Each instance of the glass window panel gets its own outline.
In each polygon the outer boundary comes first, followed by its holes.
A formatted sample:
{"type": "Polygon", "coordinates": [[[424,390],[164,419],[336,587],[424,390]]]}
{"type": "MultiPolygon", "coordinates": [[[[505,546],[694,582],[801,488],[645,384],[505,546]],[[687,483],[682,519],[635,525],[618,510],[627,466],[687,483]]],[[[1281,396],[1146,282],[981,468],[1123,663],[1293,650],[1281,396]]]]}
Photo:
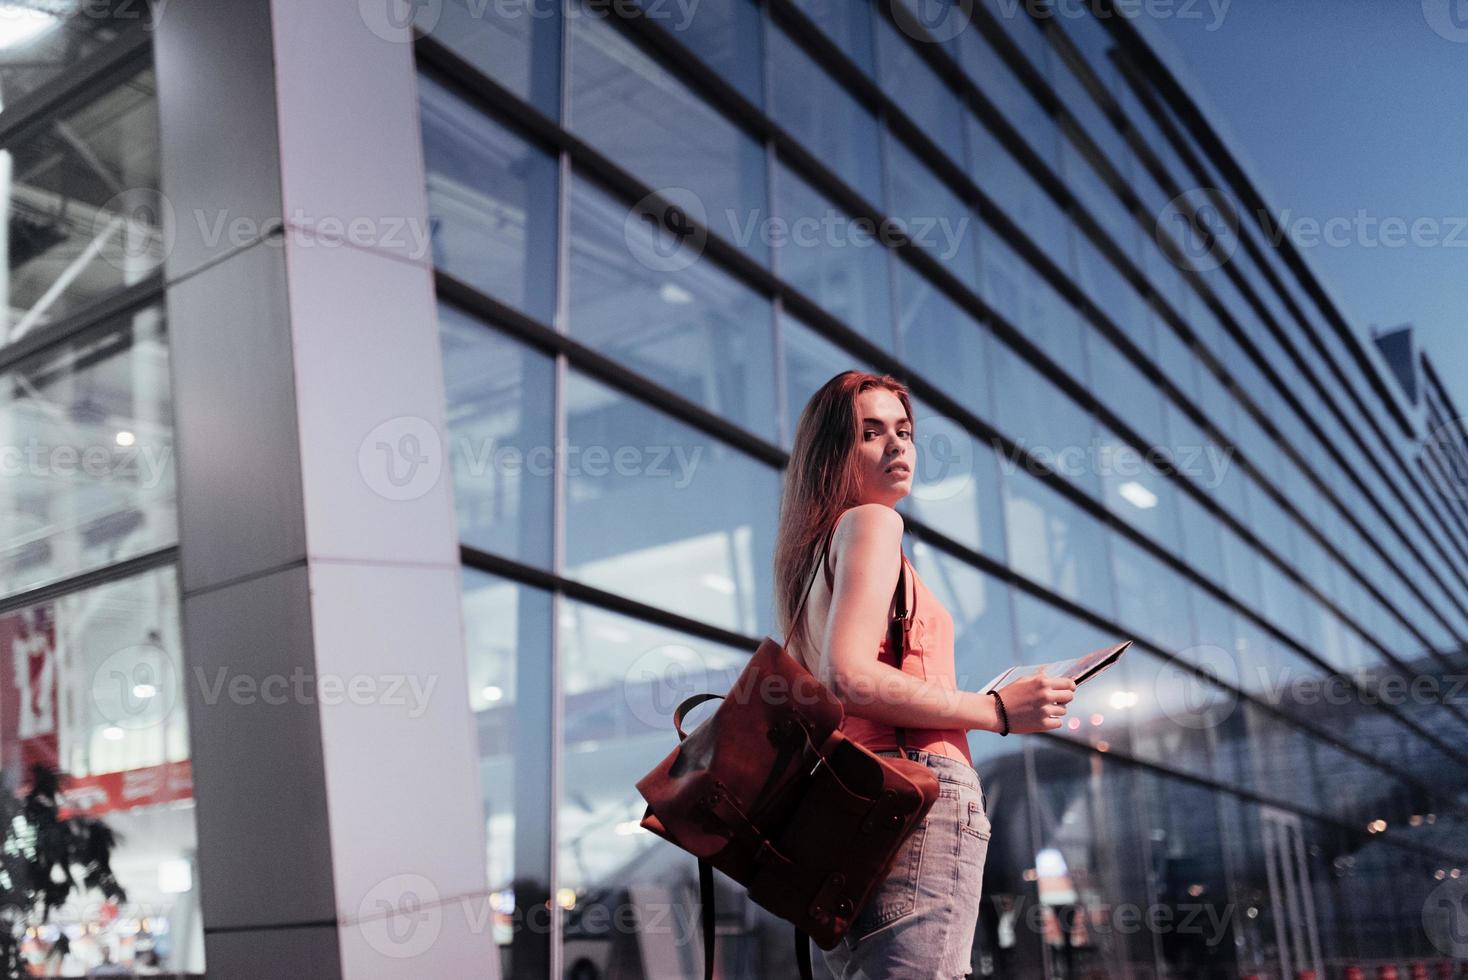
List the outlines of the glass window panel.
{"type": "Polygon", "coordinates": [[[984,244],[980,257],[983,297],[987,303],[1075,378],[1085,380],[1087,376],[1083,346],[1080,339],[1081,321],[1078,313],[1033,266],[1020,257],[997,233],[985,225],[984,244]]]}
{"type": "Polygon", "coordinates": [[[875,118],[813,60],[787,35],[772,24],[768,34],[772,77],[770,115],[813,154],[869,201],[879,205],[882,199],[879,155],[872,151],[877,146],[878,130],[875,118]]]}
{"type": "Polygon", "coordinates": [[[1179,551],[1178,521],[1175,488],[1169,477],[1162,474],[1146,453],[1125,442],[1098,422],[1097,447],[1097,462],[1103,488],[1103,499],[1110,511],[1171,551],[1179,551]]]}
{"type": "MultiPolygon", "coordinates": [[[[1100,482],[1093,454],[1095,446],[1092,415],[1003,342],[992,344],[995,417],[999,428],[1041,463],[1060,473],[1093,495],[1099,493],[1100,482]]],[[[1016,466],[1022,465],[1019,460],[1006,460],[1016,466]]]]}
{"type": "Polygon", "coordinates": [[[964,153],[962,121],[964,113],[956,93],[934,73],[908,38],[882,16],[876,19],[879,85],[948,156],[960,168],[964,163],[964,153]]]}
{"type": "Polygon", "coordinates": [[[883,144],[885,148],[889,196],[889,213],[916,246],[940,262],[952,274],[976,292],[980,289],[977,262],[977,221],[961,200],[898,139],[889,132],[884,132],[883,144]]]}
{"type": "MultiPolygon", "coordinates": [[[[1037,22],[1029,15],[1026,3],[1014,3],[1007,0],[981,0],[977,6],[999,23],[1004,32],[1016,44],[1042,77],[1048,74],[1047,43],[1037,22]]],[[[964,33],[976,33],[976,29],[964,33]]]]}
{"type": "Polygon", "coordinates": [[[1097,250],[1092,242],[1077,230],[1073,237],[1077,251],[1078,284],[1093,304],[1142,350],[1149,354],[1153,351],[1155,342],[1152,336],[1152,313],[1140,295],[1114,264],[1097,250]]]}
{"type": "Polygon", "coordinates": [[[433,261],[438,268],[482,291],[547,323],[551,320],[555,306],[557,251],[557,171],[555,158],[497,124],[427,76],[419,74],[419,88],[429,213],[433,236],[433,261]]]}
{"type": "Polygon", "coordinates": [[[898,309],[898,330],[903,358],[926,378],[934,382],[948,394],[980,417],[987,418],[991,413],[991,396],[986,364],[991,344],[987,329],[955,304],[935,286],[905,263],[899,261],[896,266],[898,309]]]}
{"type": "Polygon", "coordinates": [[[162,309],[154,305],[124,317],[116,330],[54,347],[6,372],[0,407],[0,455],[4,478],[0,483],[0,512],[7,527],[0,556],[0,594],[11,594],[147,552],[178,541],[169,352],[162,309]]]}
{"type": "Polygon", "coordinates": [[[1073,272],[1074,268],[1070,246],[1071,223],[1065,212],[1026,169],[1000,144],[985,126],[972,116],[967,116],[969,142],[972,149],[971,174],[980,188],[1058,268],[1065,272],[1073,272]]]}
{"type": "Polygon", "coordinates": [[[657,253],[659,231],[641,222],[629,222],[627,208],[584,179],[574,178],[571,184],[570,257],[568,333],[585,344],[606,353],[662,386],[771,441],[776,438],[772,305],[710,261],[667,263],[641,260],[657,253]]]}
{"type": "Polygon", "coordinates": [[[1058,165],[1059,137],[1056,121],[1043,107],[992,47],[976,27],[959,32],[958,39],[962,66],[983,94],[1037,154],[1052,167],[1058,165]]]}
{"type": "Polygon", "coordinates": [[[1176,495],[1182,532],[1182,553],[1191,567],[1221,586],[1227,582],[1219,524],[1216,517],[1188,493],[1180,492],[1176,495]]]}
{"type": "MultiPolygon", "coordinates": [[[[165,228],[159,191],[159,128],[154,72],[148,69],[123,80],[87,104],[49,120],[0,151],[6,185],[8,288],[2,343],[9,343],[148,276],[164,262],[169,228],[165,228]]],[[[20,19],[49,19],[65,25],[79,25],[86,17],[65,20],[39,11],[69,9],[69,5],[31,5],[0,10],[8,33],[20,19]]],[[[43,69],[22,52],[7,45],[0,80],[18,73],[27,81],[43,69]]],[[[35,46],[66,64],[71,54],[53,51],[53,44],[37,39],[35,46]]],[[[76,32],[78,47],[88,47],[84,31],[76,32]]],[[[3,102],[13,104],[16,93],[6,88],[3,102]]],[[[56,26],[53,34],[65,33],[65,27],[56,26]]],[[[136,8],[146,16],[146,3],[136,8]]]]}
{"type": "Polygon", "coordinates": [[[1169,324],[1158,321],[1154,315],[1150,315],[1154,329],[1149,332],[1155,339],[1155,347],[1149,352],[1174,386],[1189,400],[1194,401],[1198,399],[1197,369],[1194,355],[1190,347],[1169,324]]]}
{"type": "Polygon", "coordinates": [[[890,253],[867,224],[851,218],[784,165],[776,163],[773,202],[777,216],[788,224],[788,238],[774,250],[777,274],[824,309],[885,350],[894,350],[888,266],[890,253]]]}
{"type": "Polygon", "coordinates": [[[551,567],[554,364],[550,357],[533,350],[448,305],[439,304],[439,322],[458,529],[460,540],[466,545],[545,568],[551,567]]]}
{"type": "Polygon", "coordinates": [[[560,118],[560,62],[562,18],[560,2],[486,3],[481,0],[444,0],[440,3],[412,5],[413,24],[463,59],[550,118],[560,118]]]}
{"type": "Polygon", "coordinates": [[[721,442],[573,370],[566,386],[567,465],[565,563],[568,577],[726,629],[756,635],[774,632],[768,555],[772,553],[779,498],[779,474],[721,442]]]}
{"type": "Polygon", "coordinates": [[[1259,557],[1256,551],[1227,526],[1219,524],[1218,528],[1223,546],[1224,563],[1228,587],[1235,597],[1249,608],[1256,610],[1261,609],[1259,570],[1259,557]]]}
{"type": "Polygon", "coordinates": [[[871,75],[874,68],[872,10],[869,0],[794,0],[794,5],[810,17],[833,42],[864,71],[871,75]]]}
{"type": "Polygon", "coordinates": [[[463,570],[463,606],[469,697],[477,739],[482,811],[486,830],[489,883],[496,908],[494,933],[500,946],[502,968],[507,976],[548,975],[550,952],[547,902],[550,898],[551,786],[545,775],[551,765],[552,721],[551,597],[549,593],[467,567],[463,570]],[[513,916],[500,909],[513,908],[513,916]]]}
{"type": "Polygon", "coordinates": [[[1129,424],[1148,445],[1165,444],[1166,438],[1163,420],[1162,395],[1154,383],[1132,361],[1093,327],[1084,333],[1092,390],[1096,392],[1099,400],[1129,424]]]}
{"type": "MultiPolygon", "coordinates": [[[[8,716],[0,740],[0,763],[7,775],[6,792],[28,790],[32,764],[53,766],[68,776],[63,810],[101,819],[117,838],[110,863],[127,897],[110,916],[101,913],[101,893],[81,888],[47,919],[47,927],[111,946],[125,963],[124,949],[155,937],[168,952],[172,970],[203,973],[203,935],[198,914],[196,831],[186,685],[194,681],[182,658],[177,568],[170,565],[0,614],[1,676],[8,716]],[[145,916],[153,921],[152,935],[128,933],[128,921],[145,916]],[[170,882],[187,882],[179,892],[170,882]]],[[[236,664],[230,676],[248,675],[249,665],[236,664]]],[[[212,674],[199,685],[212,688],[212,674]]]]}
{"type": "Polygon", "coordinates": [[[999,560],[1004,560],[1003,521],[997,459],[993,449],[956,422],[938,414],[919,399],[912,397],[917,461],[912,490],[898,506],[954,540],[999,560]]]}
{"type": "Polygon", "coordinates": [[[571,22],[569,128],[653,189],[662,192],[694,219],[763,263],[768,262],[768,248],[763,235],[755,233],[767,207],[765,149],[599,16],[584,11],[571,22]]]}
{"type": "Polygon", "coordinates": [[[1123,535],[1113,532],[1109,538],[1118,596],[1118,615],[1124,624],[1139,631],[1168,653],[1175,653],[1189,645],[1192,633],[1187,601],[1187,590],[1183,580],[1175,571],[1123,535]]]}
{"type": "Polygon", "coordinates": [[[700,0],[691,4],[646,4],[642,15],[654,19],[662,27],[697,53],[700,58],[737,88],[742,95],[757,105],[762,105],[760,41],[760,13],[753,0],[700,0]]]}
{"type": "Polygon", "coordinates": [[[1107,530],[1103,524],[1033,476],[1018,470],[1005,473],[1005,513],[1010,567],[1083,606],[1108,614],[1112,611],[1111,572],[1107,554],[1107,530]]]}

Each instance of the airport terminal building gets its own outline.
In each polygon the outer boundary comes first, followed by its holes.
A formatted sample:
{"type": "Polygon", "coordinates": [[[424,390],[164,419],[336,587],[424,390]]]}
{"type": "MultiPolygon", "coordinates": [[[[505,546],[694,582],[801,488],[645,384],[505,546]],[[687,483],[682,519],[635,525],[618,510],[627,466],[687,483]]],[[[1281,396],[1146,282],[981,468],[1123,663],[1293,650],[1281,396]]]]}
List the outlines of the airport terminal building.
{"type": "MultiPolygon", "coordinates": [[[[86,896],[25,936],[34,959],[69,937],[65,972],[154,950],[169,970],[197,976],[641,978],[701,975],[695,860],[643,830],[636,782],[676,745],[671,709],[689,693],[725,690],[773,623],[772,560],[783,471],[800,407],[826,379],[850,367],[894,375],[912,390],[919,466],[903,512],[908,557],[954,618],[958,682],[975,688],[1008,665],[1069,657],[1131,636],[1133,649],[1079,695],[1057,733],[969,737],[993,822],[972,975],[1024,978],[1336,978],[1349,966],[1458,969],[1468,950],[1468,442],[1440,372],[1404,329],[1371,335],[1347,320],[1156,29],[1111,4],[916,0],[343,0],[49,3],[0,24],[0,176],[11,205],[3,373],[0,761],[14,791],[36,761],[68,772],[68,806],[114,827],[121,905],[86,896]]],[[[718,971],[725,978],[794,975],[788,927],[719,878],[718,971]]]]}

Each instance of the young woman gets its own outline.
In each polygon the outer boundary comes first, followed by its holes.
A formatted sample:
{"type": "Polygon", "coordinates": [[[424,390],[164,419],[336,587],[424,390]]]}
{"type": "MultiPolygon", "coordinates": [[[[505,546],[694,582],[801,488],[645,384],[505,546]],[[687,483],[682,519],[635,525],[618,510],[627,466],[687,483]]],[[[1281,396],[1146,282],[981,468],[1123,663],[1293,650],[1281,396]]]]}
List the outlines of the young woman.
{"type": "Polygon", "coordinates": [[[902,551],[903,520],[894,505],[910,492],[918,464],[907,388],[892,377],[847,370],[828,381],[806,404],[799,419],[784,489],[775,560],[776,609],[789,651],[844,703],[846,735],[878,754],[901,755],[894,728],[904,728],[907,757],[931,767],[940,781],[940,798],[905,842],[887,878],[876,890],[838,946],[820,953],[835,978],[952,979],[968,976],[991,826],[981,785],[968,750],[967,731],[1036,732],[1059,728],[1076,685],[1071,679],[1027,677],[1001,688],[995,696],[956,689],[952,618],[922,582],[902,551]],[[887,633],[900,568],[905,568],[911,621],[901,670],[896,668],[887,633]],[[800,622],[789,622],[807,587],[812,590],[800,622]]]}

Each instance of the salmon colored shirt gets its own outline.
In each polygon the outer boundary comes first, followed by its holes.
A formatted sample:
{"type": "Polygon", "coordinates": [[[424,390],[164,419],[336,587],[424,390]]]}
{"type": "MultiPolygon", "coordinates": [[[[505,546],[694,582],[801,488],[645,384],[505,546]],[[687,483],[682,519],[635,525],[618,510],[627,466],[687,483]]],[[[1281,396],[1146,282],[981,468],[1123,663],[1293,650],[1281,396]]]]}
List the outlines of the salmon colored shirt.
{"type": "MultiPolygon", "coordinates": [[[[950,614],[924,584],[903,552],[902,559],[907,571],[908,607],[912,620],[901,668],[904,672],[949,690],[956,690],[954,651],[954,625],[950,614]]],[[[905,727],[906,747],[945,755],[972,765],[966,729],[958,728],[947,730],[905,727]]],[[[848,709],[843,726],[846,736],[872,751],[898,748],[894,727],[852,714],[848,709]]],[[[885,632],[878,650],[878,660],[895,667],[896,652],[891,646],[889,633],[885,632]]],[[[834,574],[829,564],[830,540],[829,534],[823,565],[828,589],[834,593],[834,574]]]]}

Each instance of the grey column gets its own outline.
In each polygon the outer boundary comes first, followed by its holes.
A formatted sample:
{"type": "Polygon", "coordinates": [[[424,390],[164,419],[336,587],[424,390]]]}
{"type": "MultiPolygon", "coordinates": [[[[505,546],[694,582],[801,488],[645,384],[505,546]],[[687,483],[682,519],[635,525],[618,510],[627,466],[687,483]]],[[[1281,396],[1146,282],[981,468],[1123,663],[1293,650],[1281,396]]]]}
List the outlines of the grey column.
{"type": "Polygon", "coordinates": [[[466,688],[457,539],[454,523],[411,44],[380,3],[285,0],[192,0],[164,5],[155,26],[165,194],[176,222],[166,267],[176,418],[185,681],[195,773],[201,899],[209,977],[407,978],[499,976],[489,905],[476,745],[466,688]]]}

